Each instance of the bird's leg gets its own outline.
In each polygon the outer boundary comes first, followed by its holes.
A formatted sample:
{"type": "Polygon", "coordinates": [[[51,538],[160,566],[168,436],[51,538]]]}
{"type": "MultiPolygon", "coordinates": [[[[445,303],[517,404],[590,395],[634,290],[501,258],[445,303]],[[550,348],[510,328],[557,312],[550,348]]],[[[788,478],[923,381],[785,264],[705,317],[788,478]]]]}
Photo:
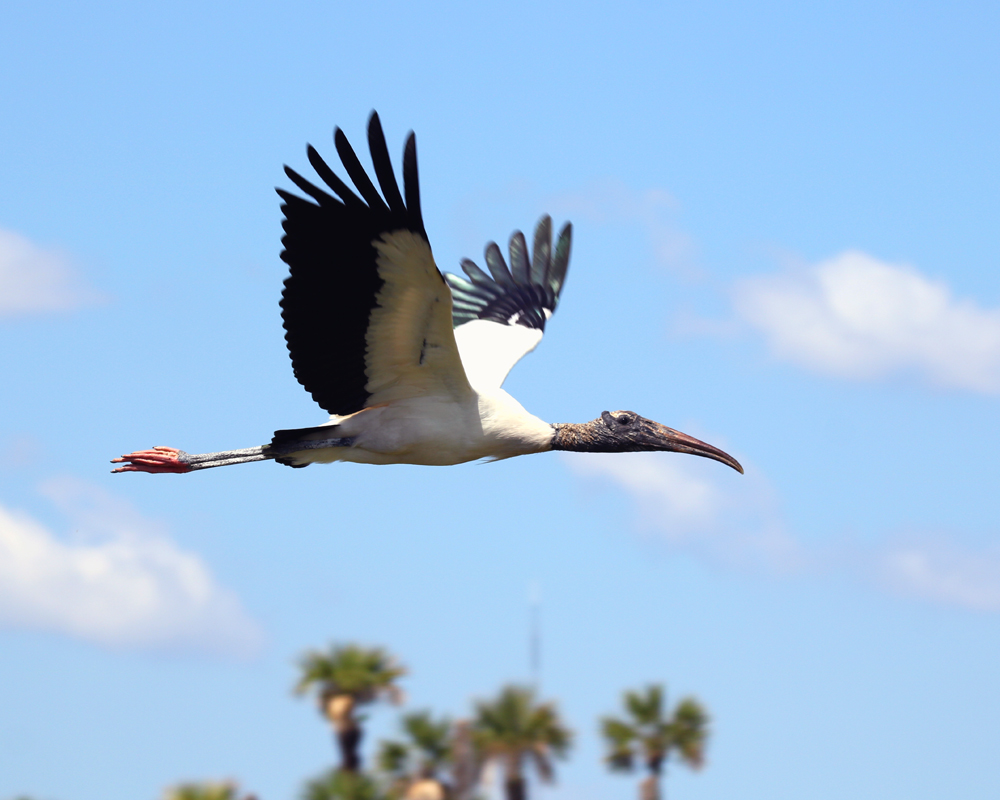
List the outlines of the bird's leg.
{"type": "Polygon", "coordinates": [[[265,446],[201,454],[190,454],[174,448],[158,446],[148,450],[137,451],[112,460],[112,463],[122,463],[126,465],[113,469],[112,473],[131,472],[164,473],[184,473],[196,470],[241,463],[265,460],[273,458],[273,454],[264,455],[265,446]]]}
{"type": "MultiPolygon", "coordinates": [[[[298,451],[336,447],[350,447],[354,442],[354,437],[330,437],[323,439],[293,440],[287,439],[262,446],[203,454],[190,454],[178,449],[159,446],[146,450],[138,451],[113,459],[111,463],[120,463],[125,465],[113,469],[112,473],[133,472],[162,473],[185,473],[197,470],[249,462],[275,459],[284,464],[282,457],[298,451]]],[[[325,433],[333,431],[334,427],[323,426],[319,429],[325,433]]],[[[277,433],[295,433],[295,431],[283,431],[277,433]]],[[[304,429],[311,432],[318,429],[304,429]]]]}

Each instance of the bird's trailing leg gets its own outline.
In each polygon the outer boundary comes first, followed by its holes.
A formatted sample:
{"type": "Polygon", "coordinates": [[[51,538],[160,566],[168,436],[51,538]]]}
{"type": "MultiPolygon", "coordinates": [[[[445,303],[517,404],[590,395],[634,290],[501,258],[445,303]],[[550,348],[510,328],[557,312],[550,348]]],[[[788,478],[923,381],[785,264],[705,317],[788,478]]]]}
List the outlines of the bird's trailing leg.
{"type": "Polygon", "coordinates": [[[273,459],[288,466],[304,466],[308,464],[295,464],[285,458],[291,454],[307,450],[335,447],[350,447],[356,440],[352,437],[334,437],[330,435],[339,427],[327,425],[313,428],[276,431],[271,443],[263,446],[201,454],[190,454],[175,448],[158,446],[151,449],[138,451],[113,459],[111,463],[125,464],[114,469],[112,473],[136,472],[181,474],[197,470],[243,463],[273,459]]]}
{"type": "Polygon", "coordinates": [[[184,473],[196,470],[254,461],[266,460],[275,456],[264,454],[265,446],[193,455],[175,448],[158,446],[148,450],[137,451],[112,460],[112,463],[121,463],[125,465],[113,469],[112,473],[131,472],[164,473],[184,473]]]}

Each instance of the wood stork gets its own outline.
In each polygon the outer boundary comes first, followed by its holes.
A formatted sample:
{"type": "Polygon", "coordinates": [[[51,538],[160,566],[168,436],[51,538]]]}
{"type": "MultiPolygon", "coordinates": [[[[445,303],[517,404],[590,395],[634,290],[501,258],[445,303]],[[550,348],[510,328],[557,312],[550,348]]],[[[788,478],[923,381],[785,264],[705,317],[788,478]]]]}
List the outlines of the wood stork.
{"type": "Polygon", "coordinates": [[[331,418],[317,427],[276,431],[269,445],[197,455],[161,446],[115,458],[116,472],[180,473],[266,459],[294,467],[339,461],[375,464],[451,465],[481,459],[497,459],[552,450],[599,452],[673,451],[711,458],[742,472],[741,464],[722,450],[630,411],[603,412],[597,419],[581,424],[550,424],[529,413],[501,387],[510,369],[538,344],[559,299],[570,257],[571,224],[564,225],[553,249],[550,218],[544,215],[536,226],[531,256],[520,230],[509,239],[509,268],[495,242],[484,250],[489,275],[467,259],[461,262],[467,279],[441,274],[435,264],[421,216],[415,137],[411,131],[403,153],[404,196],[399,191],[378,115],[373,112],[368,123],[368,142],[381,196],[340,128],[333,135],[337,151],[357,193],[336,175],[311,146],[306,147],[309,162],[336,198],[285,166],[285,174],[311,201],[278,188],[284,214],[283,259],[289,267],[280,306],[295,377],[331,418]]]}

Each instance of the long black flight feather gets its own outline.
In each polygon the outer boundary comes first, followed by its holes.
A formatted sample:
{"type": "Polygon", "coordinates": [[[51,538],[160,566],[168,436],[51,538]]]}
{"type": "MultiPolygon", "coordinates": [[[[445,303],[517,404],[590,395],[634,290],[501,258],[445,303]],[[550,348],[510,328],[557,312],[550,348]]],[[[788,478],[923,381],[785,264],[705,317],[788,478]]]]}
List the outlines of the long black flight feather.
{"type": "Polygon", "coordinates": [[[476,287],[477,290],[486,294],[497,297],[501,296],[503,292],[493,280],[480,269],[470,259],[463,259],[461,262],[461,267],[468,277],[470,284],[476,287]]]}
{"type": "Polygon", "coordinates": [[[544,286],[550,263],[551,237],[551,219],[550,215],[544,215],[537,224],[534,235],[530,274],[530,280],[533,285],[544,286]]]}
{"type": "Polygon", "coordinates": [[[368,141],[374,169],[377,178],[386,202],[392,214],[402,214],[405,208],[391,163],[386,143],[379,118],[376,112],[372,112],[368,126],[368,141]]]}
{"type": "Polygon", "coordinates": [[[285,174],[304,192],[312,197],[321,205],[329,203],[338,203],[336,199],[304,178],[291,168],[286,165],[284,169],[285,174]]]}
{"type": "Polygon", "coordinates": [[[572,235],[572,224],[567,222],[561,230],[546,278],[547,287],[553,292],[554,297],[558,299],[567,273],[570,256],[572,235]]]}
{"type": "Polygon", "coordinates": [[[500,285],[506,287],[512,287],[516,285],[507,267],[502,254],[498,246],[495,242],[490,242],[487,246],[485,252],[485,259],[488,268],[495,281],[500,285]]]}
{"type": "Polygon", "coordinates": [[[335,131],[334,137],[336,148],[345,168],[358,191],[373,211],[380,212],[387,214],[389,210],[367,174],[342,130],[338,127],[335,131]]]}
{"type": "Polygon", "coordinates": [[[523,285],[530,285],[530,270],[527,251],[527,245],[522,231],[515,231],[509,241],[509,250],[511,274],[516,284],[523,285]]]}
{"type": "Polygon", "coordinates": [[[310,163],[323,180],[341,199],[347,206],[363,207],[364,203],[333,171],[311,145],[307,145],[307,156],[310,163]]]}
{"type": "Polygon", "coordinates": [[[411,229],[423,232],[426,239],[426,234],[422,217],[420,197],[415,134],[411,131],[408,136],[404,147],[403,166],[404,189],[406,200],[408,223],[411,229]]]}

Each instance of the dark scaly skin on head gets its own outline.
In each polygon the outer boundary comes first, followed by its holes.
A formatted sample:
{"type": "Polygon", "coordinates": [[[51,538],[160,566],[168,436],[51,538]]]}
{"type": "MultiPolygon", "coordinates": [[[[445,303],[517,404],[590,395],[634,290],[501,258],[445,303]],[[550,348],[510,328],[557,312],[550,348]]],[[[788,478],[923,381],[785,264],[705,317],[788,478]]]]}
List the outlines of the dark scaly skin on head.
{"type": "Polygon", "coordinates": [[[551,449],[580,452],[625,452],[668,451],[686,453],[716,460],[742,473],[743,469],[737,460],[718,448],[630,411],[605,412],[600,417],[590,422],[578,424],[564,423],[553,424],[554,434],[551,449]]]}
{"type": "Polygon", "coordinates": [[[602,424],[602,420],[598,419],[591,422],[578,424],[570,423],[557,423],[553,424],[555,432],[552,449],[579,452],[616,452],[620,451],[619,443],[602,424]]]}

